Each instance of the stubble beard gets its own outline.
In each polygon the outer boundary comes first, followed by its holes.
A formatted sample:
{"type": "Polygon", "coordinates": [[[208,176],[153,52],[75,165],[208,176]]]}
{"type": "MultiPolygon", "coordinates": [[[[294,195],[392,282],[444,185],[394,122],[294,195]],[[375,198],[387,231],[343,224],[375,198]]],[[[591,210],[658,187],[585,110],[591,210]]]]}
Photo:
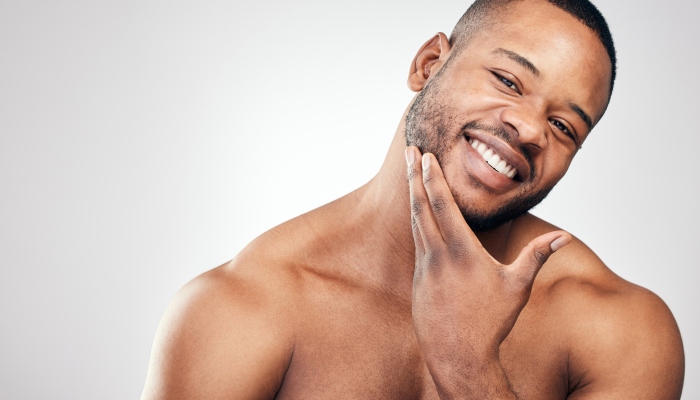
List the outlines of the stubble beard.
{"type": "MultiPolygon", "coordinates": [[[[463,130],[470,127],[487,131],[508,141],[511,137],[502,128],[486,125],[475,121],[471,121],[458,128],[456,117],[457,113],[451,112],[450,107],[438,98],[437,86],[443,71],[447,69],[449,60],[417,96],[406,117],[405,130],[407,146],[415,146],[419,148],[422,154],[433,153],[443,169],[449,161],[444,155],[448,153],[458,137],[462,135],[463,130]]],[[[458,194],[450,187],[453,196],[463,217],[472,230],[476,232],[482,232],[492,230],[526,213],[542,201],[551,192],[552,186],[532,193],[523,192],[507,203],[500,206],[494,211],[490,212],[480,210],[470,205],[467,194],[458,194]]],[[[471,185],[475,191],[487,189],[479,182],[472,180],[471,185]]],[[[532,160],[526,148],[520,148],[521,152],[530,164],[533,172],[532,160]]],[[[533,180],[535,176],[529,176],[528,180],[533,180]]]]}

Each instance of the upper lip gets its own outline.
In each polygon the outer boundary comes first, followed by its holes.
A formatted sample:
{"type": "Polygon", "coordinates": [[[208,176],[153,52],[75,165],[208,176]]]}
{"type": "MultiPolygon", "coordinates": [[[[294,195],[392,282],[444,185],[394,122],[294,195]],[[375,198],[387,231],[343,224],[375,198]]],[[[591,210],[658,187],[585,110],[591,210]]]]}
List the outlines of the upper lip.
{"type": "Polygon", "coordinates": [[[485,133],[479,131],[465,130],[465,136],[482,142],[496,153],[504,160],[518,170],[516,177],[523,181],[529,179],[531,175],[531,170],[529,164],[521,153],[514,150],[507,144],[491,134],[485,133]]]}

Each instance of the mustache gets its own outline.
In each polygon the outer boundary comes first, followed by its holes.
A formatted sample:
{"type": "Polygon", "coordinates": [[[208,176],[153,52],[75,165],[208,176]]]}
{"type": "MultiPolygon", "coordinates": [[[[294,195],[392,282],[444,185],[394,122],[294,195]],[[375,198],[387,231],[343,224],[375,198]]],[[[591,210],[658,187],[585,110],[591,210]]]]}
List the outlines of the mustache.
{"type": "Polygon", "coordinates": [[[513,146],[524,157],[530,168],[531,173],[530,174],[529,180],[533,180],[535,177],[535,169],[534,162],[529,150],[524,145],[517,143],[513,137],[504,127],[491,125],[476,121],[469,121],[461,129],[463,135],[469,130],[476,130],[488,132],[513,146]]]}

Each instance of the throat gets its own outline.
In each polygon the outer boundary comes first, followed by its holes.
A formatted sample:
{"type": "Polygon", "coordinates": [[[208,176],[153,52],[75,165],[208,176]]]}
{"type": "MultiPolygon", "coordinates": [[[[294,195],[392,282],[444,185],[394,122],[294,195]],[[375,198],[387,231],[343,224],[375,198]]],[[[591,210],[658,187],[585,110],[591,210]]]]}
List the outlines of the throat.
{"type": "Polygon", "coordinates": [[[512,261],[512,257],[509,251],[510,238],[513,233],[513,219],[489,231],[475,233],[482,245],[494,259],[501,263],[508,264],[512,261]]]}

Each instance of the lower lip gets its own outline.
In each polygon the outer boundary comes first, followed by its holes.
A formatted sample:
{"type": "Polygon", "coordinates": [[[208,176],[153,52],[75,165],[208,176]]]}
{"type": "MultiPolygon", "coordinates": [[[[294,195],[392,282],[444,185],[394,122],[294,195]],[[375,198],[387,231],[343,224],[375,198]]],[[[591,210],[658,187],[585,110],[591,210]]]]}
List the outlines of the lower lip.
{"type": "Polygon", "coordinates": [[[473,148],[467,139],[465,137],[466,147],[466,159],[471,168],[472,173],[471,175],[484,185],[496,191],[503,191],[513,186],[518,182],[496,171],[488,164],[477,150],[473,148]]]}

